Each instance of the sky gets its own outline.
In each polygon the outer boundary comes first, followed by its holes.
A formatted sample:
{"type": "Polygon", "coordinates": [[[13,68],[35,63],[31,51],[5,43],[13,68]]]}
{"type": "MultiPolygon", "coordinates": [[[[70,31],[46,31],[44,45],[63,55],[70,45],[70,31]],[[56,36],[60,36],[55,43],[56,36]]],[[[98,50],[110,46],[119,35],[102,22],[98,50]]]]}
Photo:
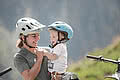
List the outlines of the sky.
{"type": "MultiPolygon", "coordinates": [[[[63,21],[67,23],[72,26],[74,33],[73,37],[68,43],[68,55],[69,61],[76,61],[82,59],[89,52],[93,51],[97,49],[101,49],[106,47],[111,44],[113,39],[120,34],[120,8],[119,3],[120,5],[120,0],[9,0],[0,0],[0,38],[1,36],[0,41],[1,46],[0,53],[3,57],[1,58],[2,62],[2,64],[4,60],[9,67],[9,64],[13,59],[13,57],[16,51],[17,51],[15,46],[17,38],[15,34],[16,33],[15,29],[17,29],[15,27],[17,20],[23,17],[29,17],[33,18],[37,20],[41,23],[45,25],[48,25],[56,21],[63,21]],[[10,60],[7,59],[10,58],[10,60]]],[[[47,31],[43,31],[42,33],[41,31],[41,38],[39,42],[39,46],[48,46],[49,42],[49,34],[47,31]]]]}

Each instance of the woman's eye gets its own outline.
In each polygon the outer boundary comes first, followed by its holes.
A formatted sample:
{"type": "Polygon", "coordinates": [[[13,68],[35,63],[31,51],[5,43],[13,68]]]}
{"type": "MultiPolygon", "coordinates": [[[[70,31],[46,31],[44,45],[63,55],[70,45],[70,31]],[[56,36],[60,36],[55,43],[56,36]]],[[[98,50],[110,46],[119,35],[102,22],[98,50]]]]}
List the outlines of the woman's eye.
{"type": "Polygon", "coordinates": [[[37,36],[33,35],[35,36],[31,36],[35,38],[37,36]]]}
{"type": "Polygon", "coordinates": [[[32,37],[37,38],[35,37],[40,37],[40,35],[32,35],[32,37]]]}
{"type": "Polygon", "coordinates": [[[36,37],[36,35],[32,35],[32,37],[36,37]]]}

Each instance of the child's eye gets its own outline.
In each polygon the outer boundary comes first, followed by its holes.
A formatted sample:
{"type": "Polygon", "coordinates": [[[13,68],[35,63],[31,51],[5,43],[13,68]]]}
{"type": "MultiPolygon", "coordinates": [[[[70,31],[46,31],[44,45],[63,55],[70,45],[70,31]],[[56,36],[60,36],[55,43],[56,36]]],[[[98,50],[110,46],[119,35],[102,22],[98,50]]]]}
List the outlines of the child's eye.
{"type": "Polygon", "coordinates": [[[55,38],[55,36],[52,37],[55,38]]]}

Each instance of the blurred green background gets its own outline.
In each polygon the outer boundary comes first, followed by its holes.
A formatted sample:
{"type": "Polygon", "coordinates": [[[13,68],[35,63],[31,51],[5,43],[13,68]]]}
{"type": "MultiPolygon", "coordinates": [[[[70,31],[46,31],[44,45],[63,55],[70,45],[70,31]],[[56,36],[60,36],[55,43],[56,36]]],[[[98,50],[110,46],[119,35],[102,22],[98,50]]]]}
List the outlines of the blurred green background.
{"type": "MultiPolygon", "coordinates": [[[[70,65],[69,69],[67,70],[69,71],[77,73],[80,79],[81,80],[113,80],[115,79],[105,78],[105,76],[109,75],[114,74],[117,69],[117,65],[109,62],[104,62],[91,59],[86,58],[86,55],[85,57],[76,63],[70,65]]],[[[101,49],[97,49],[92,52],[88,53],[88,55],[99,56],[101,55],[105,58],[116,60],[118,60],[120,57],[120,37],[116,37],[110,45],[109,45],[105,48],[101,49]]]]}

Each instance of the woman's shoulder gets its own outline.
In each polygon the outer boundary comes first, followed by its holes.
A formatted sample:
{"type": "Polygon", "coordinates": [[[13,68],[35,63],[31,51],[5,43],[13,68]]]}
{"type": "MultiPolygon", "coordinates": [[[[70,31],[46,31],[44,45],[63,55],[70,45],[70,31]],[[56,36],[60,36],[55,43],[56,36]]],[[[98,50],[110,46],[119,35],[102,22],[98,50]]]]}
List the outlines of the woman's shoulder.
{"type": "Polygon", "coordinates": [[[14,57],[27,56],[26,51],[25,49],[21,49],[16,53],[15,53],[14,57]]]}

